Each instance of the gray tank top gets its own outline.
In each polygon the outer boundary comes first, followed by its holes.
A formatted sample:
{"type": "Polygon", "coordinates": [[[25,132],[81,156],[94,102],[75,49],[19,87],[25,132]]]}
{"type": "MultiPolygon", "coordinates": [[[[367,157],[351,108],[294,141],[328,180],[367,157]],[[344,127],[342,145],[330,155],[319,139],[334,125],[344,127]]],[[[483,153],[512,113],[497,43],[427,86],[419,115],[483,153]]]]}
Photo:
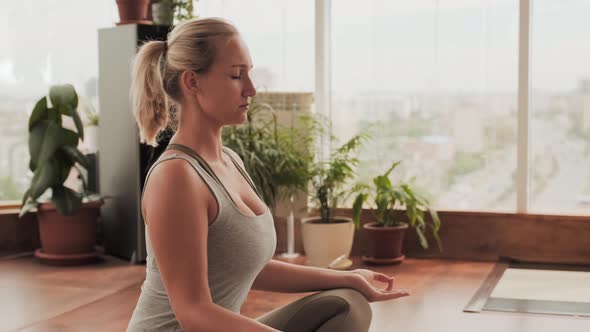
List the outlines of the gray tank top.
{"type": "MultiPolygon", "coordinates": [[[[264,213],[256,216],[246,216],[238,208],[224,186],[204,160],[193,151],[182,145],[172,144],[167,148],[181,151],[161,158],[152,166],[146,177],[146,184],[152,171],[159,163],[172,159],[182,159],[187,161],[200,176],[210,189],[218,204],[218,215],[209,226],[207,244],[208,270],[208,282],[213,303],[221,306],[238,314],[257,275],[274,254],[276,246],[276,237],[273,218],[269,209],[264,213]]],[[[146,263],[146,278],[142,285],[139,299],[126,331],[183,331],[174,315],[156,263],[154,253],[149,240],[149,225],[145,227],[147,256],[146,263]]],[[[223,147],[224,151],[260,198],[259,192],[248,175],[227,151],[228,147],[223,147]]]]}

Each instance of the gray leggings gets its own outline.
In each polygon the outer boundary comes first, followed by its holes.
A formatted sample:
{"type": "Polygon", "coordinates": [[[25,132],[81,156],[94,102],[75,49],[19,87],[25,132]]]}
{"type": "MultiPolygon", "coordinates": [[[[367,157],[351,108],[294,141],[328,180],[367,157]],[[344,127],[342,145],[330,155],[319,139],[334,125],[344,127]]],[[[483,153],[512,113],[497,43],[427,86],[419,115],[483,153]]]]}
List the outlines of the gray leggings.
{"type": "Polygon", "coordinates": [[[334,331],[343,332],[368,332],[372,317],[372,312],[368,302],[364,296],[359,292],[355,290],[347,288],[339,288],[320,292],[310,295],[272,311],[264,315],[257,318],[257,321],[276,329],[287,332],[309,332],[313,331],[324,332],[330,332],[334,331]]]}

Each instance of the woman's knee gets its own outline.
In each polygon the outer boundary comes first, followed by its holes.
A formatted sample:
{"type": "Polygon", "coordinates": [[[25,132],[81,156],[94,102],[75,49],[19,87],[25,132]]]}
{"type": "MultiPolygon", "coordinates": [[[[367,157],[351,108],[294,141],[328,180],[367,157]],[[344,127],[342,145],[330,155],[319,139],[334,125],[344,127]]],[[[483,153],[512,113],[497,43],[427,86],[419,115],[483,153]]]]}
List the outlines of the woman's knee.
{"type": "Polygon", "coordinates": [[[336,289],[324,292],[326,296],[338,298],[338,302],[344,313],[327,322],[319,331],[368,331],[372,318],[372,313],[369,302],[367,300],[359,291],[348,288],[344,288],[340,289],[336,289]]]}

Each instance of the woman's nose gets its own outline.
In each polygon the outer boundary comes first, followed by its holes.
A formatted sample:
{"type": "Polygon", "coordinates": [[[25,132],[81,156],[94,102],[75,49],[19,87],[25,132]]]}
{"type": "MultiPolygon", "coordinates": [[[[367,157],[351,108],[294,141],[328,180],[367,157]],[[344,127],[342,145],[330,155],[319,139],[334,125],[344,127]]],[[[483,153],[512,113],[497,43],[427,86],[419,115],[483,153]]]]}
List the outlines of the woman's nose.
{"type": "Polygon", "coordinates": [[[248,97],[252,97],[256,95],[256,89],[253,82],[250,78],[248,78],[246,87],[245,87],[244,91],[244,95],[248,97]]]}

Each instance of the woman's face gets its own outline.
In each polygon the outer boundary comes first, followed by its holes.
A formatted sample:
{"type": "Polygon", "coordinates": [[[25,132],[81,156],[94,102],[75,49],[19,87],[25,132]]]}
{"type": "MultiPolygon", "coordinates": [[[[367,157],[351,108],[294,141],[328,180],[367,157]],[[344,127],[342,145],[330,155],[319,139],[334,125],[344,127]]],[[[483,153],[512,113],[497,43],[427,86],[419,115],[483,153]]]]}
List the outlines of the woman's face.
{"type": "Polygon", "coordinates": [[[228,39],[223,38],[216,41],[216,50],[217,58],[207,73],[199,75],[198,84],[197,99],[204,113],[220,125],[240,124],[246,122],[250,98],[257,94],[249,72],[253,67],[247,47],[239,35],[228,39]]]}

